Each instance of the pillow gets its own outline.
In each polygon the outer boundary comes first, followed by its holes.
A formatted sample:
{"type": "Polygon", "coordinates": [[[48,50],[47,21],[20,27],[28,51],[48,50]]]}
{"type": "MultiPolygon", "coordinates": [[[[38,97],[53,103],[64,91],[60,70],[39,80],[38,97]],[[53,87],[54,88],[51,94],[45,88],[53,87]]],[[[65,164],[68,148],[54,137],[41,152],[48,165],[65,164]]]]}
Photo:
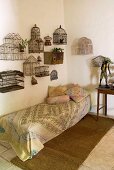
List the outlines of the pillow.
{"type": "Polygon", "coordinates": [[[50,104],[56,104],[61,103],[68,102],[70,99],[68,95],[63,95],[63,96],[49,97],[47,99],[47,103],[50,104]]]}
{"type": "Polygon", "coordinates": [[[65,94],[64,92],[69,88],[73,87],[75,85],[72,84],[68,84],[70,85],[66,85],[60,86],[62,85],[58,86],[54,87],[55,86],[49,86],[48,89],[48,96],[50,97],[61,96],[65,94]]]}
{"type": "Polygon", "coordinates": [[[70,98],[76,102],[79,102],[83,99],[89,95],[87,91],[82,87],[81,88],[78,84],[74,86],[75,87],[69,88],[69,89],[65,91],[65,94],[69,95],[70,98]]]}

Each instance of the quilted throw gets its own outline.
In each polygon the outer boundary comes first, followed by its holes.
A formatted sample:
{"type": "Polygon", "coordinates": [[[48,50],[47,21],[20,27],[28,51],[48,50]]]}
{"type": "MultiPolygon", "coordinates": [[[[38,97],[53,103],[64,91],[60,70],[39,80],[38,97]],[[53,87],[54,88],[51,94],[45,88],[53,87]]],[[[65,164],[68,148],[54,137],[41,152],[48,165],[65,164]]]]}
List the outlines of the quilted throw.
{"type": "Polygon", "coordinates": [[[32,156],[37,154],[44,146],[43,144],[51,139],[55,137],[67,129],[72,126],[81,119],[81,116],[89,111],[90,107],[90,98],[86,98],[87,99],[82,102],[78,104],[72,101],[67,102],[65,103],[53,105],[43,104],[39,104],[19,111],[0,117],[0,140],[2,140],[8,142],[12,146],[16,153],[19,158],[24,161],[28,159],[32,158],[32,156]]]}

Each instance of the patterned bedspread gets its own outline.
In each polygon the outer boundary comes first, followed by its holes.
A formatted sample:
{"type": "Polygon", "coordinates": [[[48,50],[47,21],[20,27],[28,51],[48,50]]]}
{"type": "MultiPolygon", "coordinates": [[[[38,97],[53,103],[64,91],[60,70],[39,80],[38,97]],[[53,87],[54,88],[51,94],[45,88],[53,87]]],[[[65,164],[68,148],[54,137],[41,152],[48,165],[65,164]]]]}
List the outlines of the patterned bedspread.
{"type": "Polygon", "coordinates": [[[85,116],[89,110],[90,108],[90,97],[88,96],[83,100],[79,103],[74,103],[76,102],[70,101],[65,103],[53,105],[43,104],[39,104],[19,111],[0,117],[0,140],[6,141],[11,144],[11,145],[20,159],[24,161],[28,159],[32,158],[32,156],[37,154],[44,146],[43,144],[53,138],[60,134],[64,131],[78,122],[81,118],[85,116]]]}

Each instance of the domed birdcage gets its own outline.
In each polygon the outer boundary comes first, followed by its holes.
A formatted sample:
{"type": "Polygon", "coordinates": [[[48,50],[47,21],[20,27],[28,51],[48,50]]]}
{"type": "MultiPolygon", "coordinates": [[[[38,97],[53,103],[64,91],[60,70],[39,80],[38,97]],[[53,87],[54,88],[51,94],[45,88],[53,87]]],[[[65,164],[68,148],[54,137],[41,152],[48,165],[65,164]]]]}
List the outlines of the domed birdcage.
{"type": "Polygon", "coordinates": [[[36,23],[33,28],[31,30],[31,39],[39,39],[40,37],[40,29],[41,28],[37,27],[36,23]]]}
{"type": "Polygon", "coordinates": [[[66,31],[62,28],[61,29],[61,24],[60,27],[56,29],[54,33],[53,34],[53,43],[55,44],[59,44],[63,45],[67,44],[67,35],[66,31]]]}
{"type": "Polygon", "coordinates": [[[28,47],[29,53],[39,53],[44,52],[44,43],[42,39],[40,37],[40,28],[36,26],[36,23],[35,25],[31,30],[31,38],[28,43],[28,47]]]}
{"type": "Polygon", "coordinates": [[[83,37],[79,39],[78,44],[78,49],[77,54],[83,55],[92,54],[93,52],[93,45],[91,39],[88,39],[87,37],[83,37]]]}

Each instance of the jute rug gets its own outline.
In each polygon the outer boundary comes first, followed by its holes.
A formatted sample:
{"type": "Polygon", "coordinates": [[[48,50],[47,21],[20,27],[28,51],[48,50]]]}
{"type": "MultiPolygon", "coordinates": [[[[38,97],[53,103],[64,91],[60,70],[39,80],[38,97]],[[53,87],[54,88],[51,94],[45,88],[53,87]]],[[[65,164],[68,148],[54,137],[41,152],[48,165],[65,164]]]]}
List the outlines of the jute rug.
{"type": "Polygon", "coordinates": [[[83,119],[78,123],[74,126],[67,130],[57,137],[46,143],[44,149],[40,151],[37,155],[30,160],[23,162],[17,157],[12,160],[11,162],[24,170],[77,170],[79,167],[86,159],[90,153],[105,135],[114,125],[114,120],[106,118],[101,117],[100,116],[98,121],[96,121],[96,117],[91,115],[86,115],[84,119],[83,119]]]}

